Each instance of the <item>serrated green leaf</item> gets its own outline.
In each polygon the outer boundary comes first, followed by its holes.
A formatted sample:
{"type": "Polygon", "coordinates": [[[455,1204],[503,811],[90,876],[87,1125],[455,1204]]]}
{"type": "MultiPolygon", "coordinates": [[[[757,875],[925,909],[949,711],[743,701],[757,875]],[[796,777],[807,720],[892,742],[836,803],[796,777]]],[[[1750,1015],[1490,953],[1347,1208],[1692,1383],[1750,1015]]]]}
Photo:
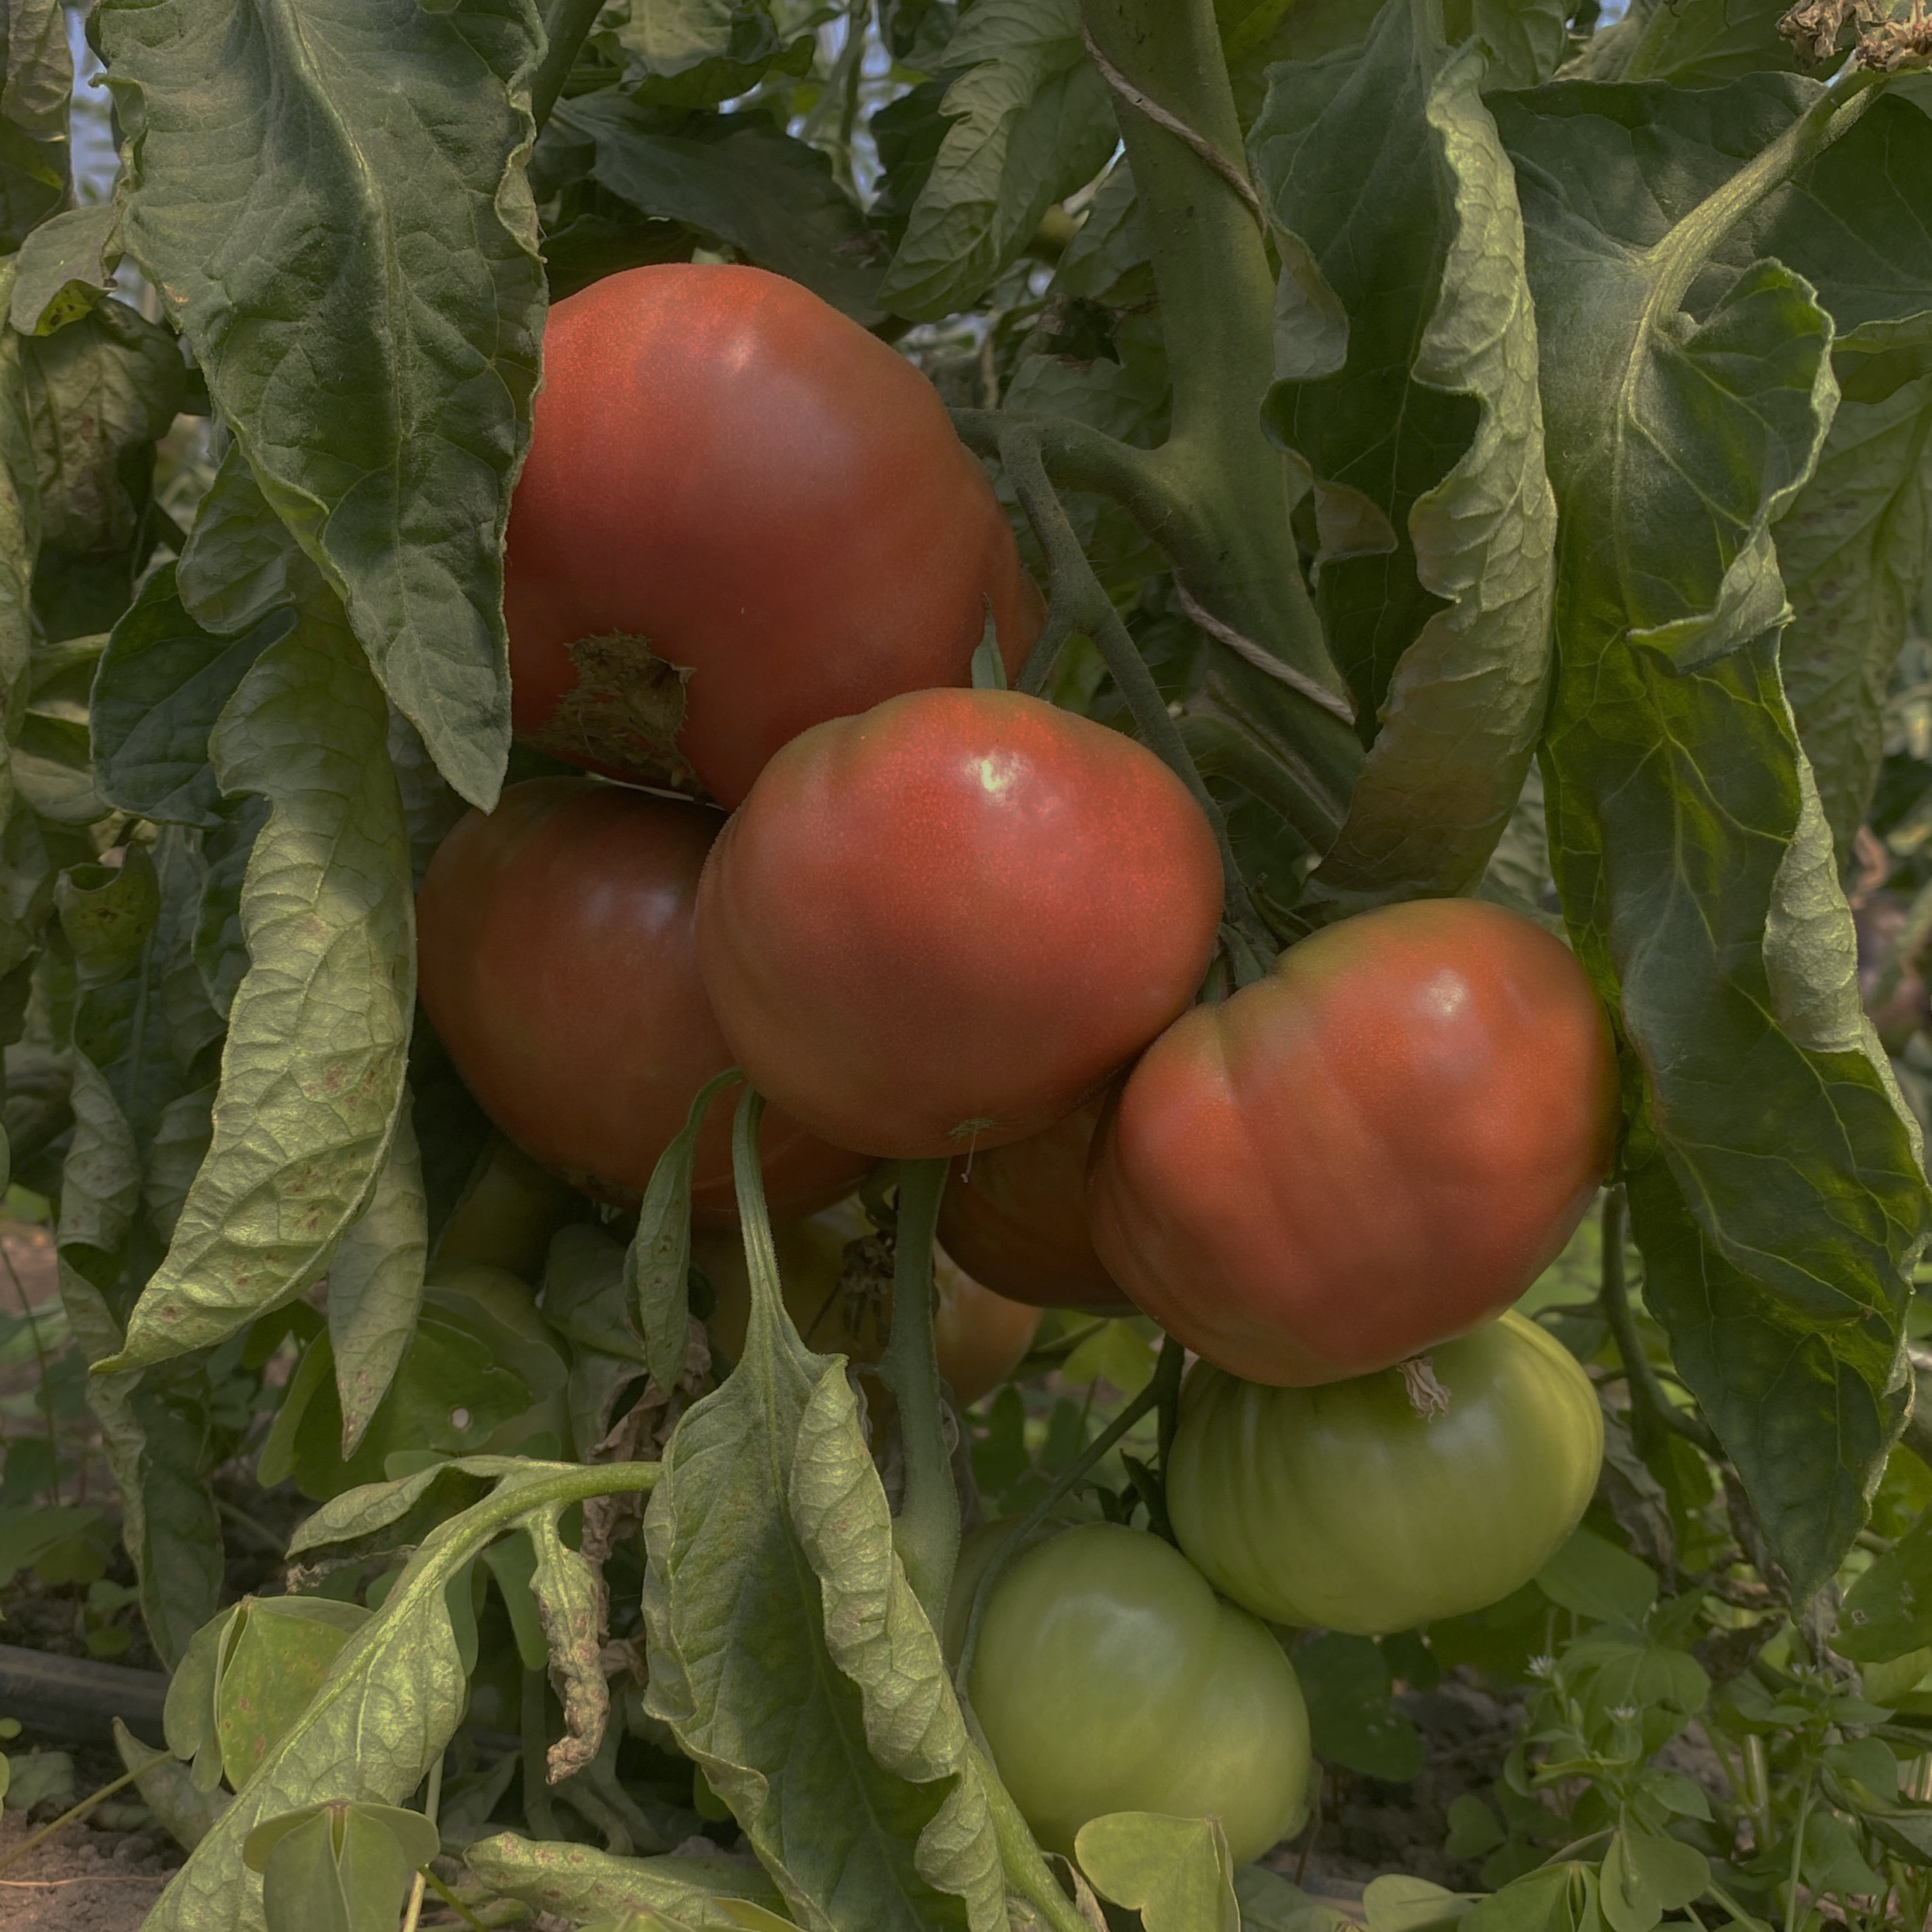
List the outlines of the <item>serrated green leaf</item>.
{"type": "Polygon", "coordinates": [[[134,603],[116,624],[102,658],[94,690],[90,720],[95,785],[108,803],[150,819],[213,828],[225,823],[219,786],[209,759],[209,738],[214,724],[261,651],[286,634],[296,620],[292,607],[275,610],[240,636],[213,635],[189,617],[176,590],[176,566],[165,564],[147,580],[134,603]]]}
{"type": "Polygon", "coordinates": [[[918,320],[932,319],[969,306],[1028,242],[1046,209],[1100,172],[1118,137],[1108,90],[1084,51],[1077,0],[977,0],[945,50],[948,69],[961,71],[946,92],[941,111],[952,120],[921,190],[879,295],[890,311],[918,320]]]}
{"type": "Polygon", "coordinates": [[[60,0],[15,0],[5,12],[4,45],[0,50],[0,249],[16,251],[34,226],[59,206],[67,189],[68,177],[67,114],[74,77],[60,0]]]}
{"type": "Polygon", "coordinates": [[[1284,294],[1315,274],[1346,316],[1345,359],[1274,387],[1266,407],[1270,432],[1311,465],[1328,555],[1318,563],[1317,590],[1326,633],[1366,714],[1381,721],[1339,838],[1319,867],[1315,887],[1349,904],[1466,890],[1480,876],[1518,798],[1547,701],[1556,531],[1535,374],[1536,335],[1512,171],[1477,91],[1484,70],[1478,50],[1450,58],[1419,9],[1387,7],[1367,45],[1350,64],[1279,70],[1250,140],[1253,162],[1277,226],[1293,233],[1284,294]],[[1350,537],[1339,502],[1357,506],[1384,537],[1350,537]]]}
{"type": "Polygon", "coordinates": [[[1422,1742],[1412,1720],[1392,1708],[1391,1677],[1379,1647],[1370,1638],[1325,1633],[1305,1640],[1294,1651],[1294,1670],[1308,1706],[1312,1747],[1322,1758],[1365,1775],[1397,1783],[1412,1779],[1422,1768],[1422,1742]]]}
{"type": "MultiPolygon", "coordinates": [[[[1769,532],[1808,479],[1836,398],[1827,356],[1833,325],[1785,251],[1730,276],[1702,264],[1737,224],[1734,194],[1650,239],[1605,230],[1598,220],[1633,217],[1648,178],[1628,160],[1630,133],[1592,118],[1604,95],[1627,117],[1661,116],[1639,153],[1677,161],[1727,109],[1722,97],[1651,90],[1556,88],[1511,98],[1498,122],[1520,165],[1531,277],[1545,346],[1543,389],[1552,475],[1564,516],[1557,619],[1561,664],[1545,753],[1552,858],[1576,945],[1631,1045],[1625,1095],[1635,1132],[1626,1158],[1650,1305],[1670,1329],[1678,1365],[1724,1439],[1801,1596],[1829,1574],[1864,1517],[1864,1495],[1896,1425],[1900,1397],[1893,1370],[1906,1265],[1923,1237],[1927,1204],[1913,1133],[1858,1006],[1848,924],[1832,876],[1829,838],[1777,674],[1775,633],[1785,607],[1769,532]],[[1626,154],[1606,175],[1586,167],[1616,137],[1626,154]],[[1702,271],[1704,308],[1681,313],[1702,271]]],[[[1789,128],[1794,84],[1756,82],[1727,106],[1762,125],[1781,107],[1789,128]]],[[[1886,155],[1864,148],[1861,181],[1878,225],[1890,219],[1886,155]]],[[[1753,246],[1776,231],[1802,240],[1789,197],[1741,231],[1753,246]]],[[[1703,157],[1720,178],[1737,166],[1723,151],[1703,157]]]]}
{"type": "Polygon", "coordinates": [[[1795,615],[1781,642],[1780,665],[1802,745],[1813,767],[1840,870],[1849,861],[1853,837],[1868,807],[1883,748],[1882,712],[1887,682],[1906,634],[1907,619],[1932,563],[1932,367],[1868,401],[1858,394],[1861,381],[1889,360],[1932,354],[1932,312],[1899,323],[1871,323],[1837,342],[1833,358],[1843,394],[1813,479],[1775,529],[1780,565],[1795,615]]]}
{"type": "Polygon", "coordinates": [[[410,1109],[404,1108],[367,1208],[345,1232],[330,1267],[327,1316],[342,1428],[340,1451],[345,1461],[355,1454],[375,1412],[388,1393],[411,1339],[423,1297],[428,1237],[420,1160],[410,1109]]]}
{"type": "Polygon", "coordinates": [[[262,653],[215,727],[210,751],[224,790],[265,794],[271,810],[253,847],[240,907],[252,963],[233,997],[213,1147],[184,1207],[171,1247],[132,1315],[119,1367],[138,1366],[218,1341],[316,1279],[364,1204],[386,1156],[400,1106],[413,996],[410,877],[396,784],[384,752],[388,710],[328,594],[318,589],[294,631],[262,653]]]}
{"type": "Polygon", "coordinates": [[[509,1832],[471,1844],[463,1854],[468,1866],[493,1892],[520,1899],[539,1910],[578,1920],[631,1910],[658,1910],[704,1926],[731,1921],[704,1916],[721,1899],[741,1898],[771,1911],[782,1907],[781,1896],[759,1866],[723,1856],[669,1855],[625,1859],[581,1844],[533,1841],[509,1832]]]}
{"type": "MultiPolygon", "coordinates": [[[[244,1865],[243,1846],[257,1823],[304,1806],[344,1799],[393,1806],[413,1792],[454,1732],[465,1706],[467,1685],[445,1596],[448,1586],[486,1544],[520,1519],[552,1504],[648,1488],[655,1473],[640,1465],[613,1464],[593,1468],[501,1459],[477,1459],[477,1472],[498,1477],[493,1494],[433,1526],[377,1612],[351,1638],[294,1728],[268,1749],[251,1784],[192,1853],[145,1920],[143,1932],[264,1932],[261,1884],[244,1865]]],[[[354,1498],[337,1511],[337,1522],[353,1520],[354,1498]]]]}
{"type": "Polygon", "coordinates": [[[789,276],[867,327],[883,318],[879,288],[886,247],[859,207],[834,177],[828,157],[774,127],[762,114],[686,117],[668,130],[662,119],[613,89],[573,99],[560,106],[556,120],[595,143],[594,176],[602,185],[649,216],[670,218],[716,236],[742,251],[753,264],[789,276]]]}
{"type": "Polygon", "coordinates": [[[509,712],[499,562],[511,479],[527,439],[544,297],[535,216],[521,165],[533,134],[527,92],[541,34],[531,0],[480,0],[448,12],[398,0],[272,0],[266,5],[118,0],[100,10],[99,28],[135,168],[124,220],[126,244],[188,338],[217,408],[269,498],[339,598],[389,694],[422,733],[446,777],[472,804],[494,804],[508,748],[509,712]]]}
{"type": "Polygon", "coordinates": [[[1232,1882],[1232,1863],[1219,1821],[1126,1812],[1090,1820],[1077,1833],[1074,1853],[1079,1865],[1097,1890],[1116,1903],[1138,1911],[1146,1932],[1241,1932],[1241,1912],[1232,1882]]]}
{"type": "Polygon", "coordinates": [[[63,211],[37,226],[22,243],[9,313],[12,328],[23,334],[50,334],[86,313],[113,287],[113,272],[120,257],[119,205],[112,200],[63,211]]]}
{"type": "Polygon", "coordinates": [[[816,46],[813,36],[804,33],[788,40],[779,33],[766,0],[631,0],[627,15],[603,36],[634,64],[625,80],[625,92],[641,105],[690,109],[709,107],[745,93],[773,71],[797,76],[808,72],[816,46]]]}
{"type": "Polygon", "coordinates": [[[645,1522],[648,1702],[732,1811],[798,1920],[811,1932],[830,1932],[835,1895],[839,1920],[874,1927],[991,1927],[999,1921],[1004,1890],[999,1854],[937,1637],[920,1611],[892,1543],[890,1517],[842,1361],[807,1352],[783,1309],[757,1177],[755,1095],[741,1102],[734,1151],[753,1294],[744,1352],[731,1377],[679,1419],[645,1522]]]}

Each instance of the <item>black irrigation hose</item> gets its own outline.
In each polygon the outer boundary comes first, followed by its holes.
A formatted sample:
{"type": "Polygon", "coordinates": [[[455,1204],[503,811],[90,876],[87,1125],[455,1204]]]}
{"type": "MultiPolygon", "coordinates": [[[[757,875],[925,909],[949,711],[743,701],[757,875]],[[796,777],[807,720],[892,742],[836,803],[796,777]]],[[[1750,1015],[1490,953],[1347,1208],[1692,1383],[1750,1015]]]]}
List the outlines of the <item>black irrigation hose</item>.
{"type": "Polygon", "coordinates": [[[157,1746],[162,1743],[162,1714],[169,1681],[164,1674],[92,1660],[53,1654],[18,1647],[0,1644],[0,1716],[16,1719],[30,1733],[60,1742],[112,1742],[112,1719],[117,1716],[143,1741],[157,1746]]]}

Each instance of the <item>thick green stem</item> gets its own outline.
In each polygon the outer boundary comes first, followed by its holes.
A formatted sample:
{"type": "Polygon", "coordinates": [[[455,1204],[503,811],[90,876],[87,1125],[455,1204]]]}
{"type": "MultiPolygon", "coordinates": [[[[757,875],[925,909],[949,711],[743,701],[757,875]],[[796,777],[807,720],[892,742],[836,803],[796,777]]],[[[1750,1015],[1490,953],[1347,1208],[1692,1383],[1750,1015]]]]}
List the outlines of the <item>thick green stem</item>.
{"type": "Polygon", "coordinates": [[[1091,1926],[1060,1889],[1015,1805],[985,1752],[975,1744],[972,1751],[992,1818],[1007,1890],[1033,1906],[1052,1932],[1092,1932],[1091,1926]]]}
{"type": "Polygon", "coordinates": [[[947,1441],[935,1343],[933,1249],[935,1230],[949,1165],[943,1158],[905,1162],[900,1166],[891,1333],[880,1366],[880,1379],[896,1398],[904,1460],[904,1496],[893,1526],[894,1545],[914,1593],[935,1630],[941,1628],[960,1540],[960,1512],[947,1441]]]}
{"type": "Polygon", "coordinates": [[[546,48],[531,83],[531,108],[537,132],[544,129],[605,0],[552,0],[545,10],[546,48]]]}
{"type": "MultiPolygon", "coordinates": [[[[1287,462],[1261,427],[1261,406],[1273,378],[1274,282],[1263,240],[1243,194],[1194,147],[1122,98],[1119,120],[1159,291],[1173,396],[1171,435],[1152,459],[1167,496],[1189,510],[1163,539],[1184,589],[1212,617],[1341,700],[1347,688],[1331,659],[1303,579],[1289,519],[1291,498],[1287,462]]],[[[1239,171],[1242,140],[1211,0],[1084,0],[1086,27],[1104,60],[1239,171]]],[[[1223,650],[1215,663],[1244,715],[1256,703],[1276,714],[1331,790],[1347,797],[1363,754],[1352,728],[1332,710],[1267,680],[1264,672],[1223,650]]]]}

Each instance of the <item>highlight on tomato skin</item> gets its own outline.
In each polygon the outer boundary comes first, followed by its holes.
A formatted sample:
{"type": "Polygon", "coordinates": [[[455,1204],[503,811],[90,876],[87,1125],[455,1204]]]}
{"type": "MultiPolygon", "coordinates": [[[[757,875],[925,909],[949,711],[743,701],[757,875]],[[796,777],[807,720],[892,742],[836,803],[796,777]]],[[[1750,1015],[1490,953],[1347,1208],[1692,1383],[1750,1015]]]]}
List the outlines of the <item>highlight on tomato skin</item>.
{"type": "MultiPolygon", "coordinates": [[[[693,923],[697,879],[724,818],[713,809],[590,779],[545,778],[509,786],[493,814],[467,813],[437,849],[418,894],[419,989],[424,1008],[469,1090],[501,1131],[540,1165],[595,1198],[635,1205],[700,1087],[732,1063],[697,976],[693,923]]],[[[848,1193],[870,1164],[864,1157],[828,1146],[776,1110],[766,1115],[760,1142],[767,1193],[779,1215],[807,1213],[848,1193]]],[[[729,1097],[714,1101],[700,1136],[693,1177],[693,1211],[701,1225],[735,1225],[729,1097]]]]}
{"type": "Polygon", "coordinates": [[[955,1157],[939,1212],[939,1240],[975,1277],[1004,1295],[1044,1308],[1063,1308],[1091,1312],[1132,1312],[1133,1305],[1101,1262],[1093,1245],[1086,1204],[1087,1178],[1095,1133],[1106,1103],[1104,1095],[1089,1101],[1042,1132],[1021,1140],[955,1157]]]}
{"type": "Polygon", "coordinates": [[[703,791],[728,807],[740,803],[769,756],[801,730],[910,690],[966,683],[990,607],[1009,673],[1016,674],[1042,624],[1044,609],[985,471],[961,443],[931,383],[896,351],[797,283],[752,267],[664,262],[612,274],[550,309],[531,448],[512,500],[504,568],[514,731],[554,756],[611,776],[703,791]]]}
{"type": "Polygon", "coordinates": [[[730,1049],[754,1085],[824,1140],[882,1157],[920,1158],[982,1151],[1042,1130],[1090,1097],[1194,999],[1218,932],[1223,890],[1219,849],[1195,800],[1170,768],[1132,738],[1014,692],[916,692],[801,734],[773,758],[711,852],[698,893],[698,965],[730,1049]]]}
{"type": "Polygon", "coordinates": [[[1106,1125],[1092,1172],[1088,1205],[1097,1253],[1138,1306],[1192,1350],[1244,1378],[1289,1387],[1370,1373],[1476,1327],[1516,1300],[1561,1249],[1609,1170],[1619,1117],[1615,1055],[1609,1026],[1582,967],[1560,942],[1531,921],[1481,900],[1442,900],[1399,904],[1338,922],[1287,950],[1266,979],[1179,1018],[1137,1063],[1106,1125]]]}
{"type": "Polygon", "coordinates": [[[1312,1387],[1276,1388],[1246,1381],[1204,1360],[1190,1370],[1167,1470],[1166,1502],[1180,1548],[1219,1591],[1269,1621],[1377,1636],[1489,1606],[1528,1582],[1575,1529],[1594,1494],[1602,1458],[1605,1424],[1593,1384],[1568,1350],[1537,1324],[1513,1309],[1469,1335],[1430,1350],[1419,1384],[1400,1367],[1312,1387]]]}

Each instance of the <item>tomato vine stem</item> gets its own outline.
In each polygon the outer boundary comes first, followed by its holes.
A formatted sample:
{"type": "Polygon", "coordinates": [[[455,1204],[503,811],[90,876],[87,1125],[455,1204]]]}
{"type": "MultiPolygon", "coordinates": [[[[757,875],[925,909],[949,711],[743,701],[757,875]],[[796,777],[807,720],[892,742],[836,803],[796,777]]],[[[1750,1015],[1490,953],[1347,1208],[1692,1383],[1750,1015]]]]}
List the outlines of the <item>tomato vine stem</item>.
{"type": "Polygon", "coordinates": [[[603,0],[551,0],[544,15],[545,48],[531,83],[531,105],[536,130],[540,134],[548,122],[575,61],[603,5],[603,0]]]}
{"type": "Polygon", "coordinates": [[[891,1332],[880,1365],[880,1378],[896,1398],[904,1457],[904,1491],[893,1532],[894,1545],[913,1589],[935,1630],[941,1629],[960,1539],[960,1512],[947,1441],[935,1340],[933,1247],[937,1219],[949,1167],[945,1159],[904,1161],[899,1170],[891,1332]]]}

